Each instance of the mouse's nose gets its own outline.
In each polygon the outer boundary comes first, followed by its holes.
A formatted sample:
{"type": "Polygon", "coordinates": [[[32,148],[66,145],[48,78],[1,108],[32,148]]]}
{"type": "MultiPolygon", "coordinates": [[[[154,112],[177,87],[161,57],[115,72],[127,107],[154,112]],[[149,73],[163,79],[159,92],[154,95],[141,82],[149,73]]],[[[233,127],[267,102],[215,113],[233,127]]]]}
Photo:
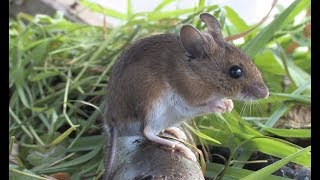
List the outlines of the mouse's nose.
{"type": "Polygon", "coordinates": [[[256,92],[257,90],[256,97],[259,98],[268,98],[269,96],[269,91],[266,85],[264,84],[257,84],[256,87],[256,92]]]}
{"type": "Polygon", "coordinates": [[[266,88],[266,92],[265,92],[263,97],[264,99],[268,98],[270,94],[268,88],[266,88]]]}
{"type": "Polygon", "coordinates": [[[268,88],[265,84],[257,83],[253,83],[252,85],[247,88],[247,92],[251,94],[251,96],[255,97],[257,99],[268,98],[269,96],[269,92],[268,88]]]}

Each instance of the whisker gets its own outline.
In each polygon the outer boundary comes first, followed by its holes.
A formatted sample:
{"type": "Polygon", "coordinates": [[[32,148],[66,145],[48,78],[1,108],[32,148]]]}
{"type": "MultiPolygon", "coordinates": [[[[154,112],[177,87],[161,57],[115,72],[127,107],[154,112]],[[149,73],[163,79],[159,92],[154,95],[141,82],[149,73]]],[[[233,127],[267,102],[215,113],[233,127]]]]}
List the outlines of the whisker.
{"type": "Polygon", "coordinates": [[[247,106],[247,102],[245,100],[244,105],[242,111],[240,112],[240,116],[243,116],[245,112],[245,110],[247,106]]]}
{"type": "Polygon", "coordinates": [[[250,114],[252,114],[251,111],[252,105],[252,101],[249,101],[249,116],[253,116],[250,114]]]}
{"type": "Polygon", "coordinates": [[[261,117],[264,117],[264,112],[261,104],[257,103],[259,104],[256,104],[258,108],[258,112],[259,112],[261,117]]]}
{"type": "MultiPolygon", "coordinates": [[[[281,102],[279,98],[276,96],[272,96],[273,98],[273,100],[271,100],[269,97],[268,100],[272,101],[271,103],[275,104],[279,104],[281,102]]],[[[269,92],[272,93],[272,91],[269,92]]]]}

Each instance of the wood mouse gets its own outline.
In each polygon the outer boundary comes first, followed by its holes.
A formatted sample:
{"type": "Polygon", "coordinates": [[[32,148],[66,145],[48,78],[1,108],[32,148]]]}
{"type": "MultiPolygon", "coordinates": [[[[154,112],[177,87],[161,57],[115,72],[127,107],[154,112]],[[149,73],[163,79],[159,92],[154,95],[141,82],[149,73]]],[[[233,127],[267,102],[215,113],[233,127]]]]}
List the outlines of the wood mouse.
{"type": "Polygon", "coordinates": [[[217,113],[230,112],[233,107],[232,99],[244,101],[250,101],[269,97],[269,92],[260,72],[247,55],[238,48],[224,40],[218,20],[213,16],[207,13],[202,13],[199,18],[207,25],[207,31],[201,32],[190,25],[183,25],[180,31],[180,36],[172,34],[163,34],[155,35],[138,40],[127,48],[120,56],[116,62],[111,73],[107,88],[107,102],[106,113],[104,117],[110,133],[110,146],[106,164],[106,175],[103,179],[108,179],[115,156],[117,137],[122,136],[128,136],[141,135],[153,142],[172,149],[183,152],[188,156],[190,149],[178,143],[159,137],[158,134],[164,130],[194,117],[208,113],[217,113]]]}

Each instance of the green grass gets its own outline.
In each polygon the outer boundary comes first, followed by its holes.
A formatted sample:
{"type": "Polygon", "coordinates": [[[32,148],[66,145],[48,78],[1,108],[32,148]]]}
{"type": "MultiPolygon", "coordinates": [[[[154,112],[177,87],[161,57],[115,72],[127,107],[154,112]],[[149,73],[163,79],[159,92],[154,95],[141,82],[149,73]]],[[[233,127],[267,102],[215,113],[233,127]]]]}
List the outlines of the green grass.
{"type": "MultiPolygon", "coordinates": [[[[103,8],[86,0],[79,1],[94,11],[122,20],[122,25],[117,27],[108,27],[105,34],[102,27],[76,24],[65,20],[59,12],[54,18],[44,15],[31,16],[21,13],[16,20],[10,19],[9,24],[9,124],[9,149],[17,163],[9,163],[10,179],[41,179],[46,175],[62,172],[69,173],[73,179],[78,179],[82,176],[90,174],[97,176],[103,171],[103,147],[105,143],[101,128],[101,114],[104,108],[103,102],[109,75],[113,64],[121,52],[132,42],[139,38],[158,33],[178,33],[182,24],[192,24],[201,30],[205,28],[198,18],[199,13],[206,11],[215,15],[222,22],[224,34],[229,35],[241,33],[254,25],[248,24],[230,7],[220,7],[216,5],[205,6],[205,0],[200,0],[196,8],[164,11],[163,8],[176,1],[164,0],[152,11],[135,13],[130,5],[134,2],[128,1],[128,8],[126,14],[107,8],[103,8]],[[14,143],[19,146],[18,152],[14,147],[14,143]]],[[[244,37],[244,43],[237,45],[250,56],[261,71],[271,91],[270,98],[252,103],[235,102],[235,109],[229,114],[218,115],[214,114],[196,118],[195,123],[197,127],[192,129],[205,144],[229,148],[233,155],[227,161],[227,168],[223,168],[213,162],[207,162],[208,166],[206,176],[211,177],[216,176],[221,172],[222,179],[253,179],[264,176],[274,179],[284,179],[270,174],[290,161],[307,167],[311,166],[311,154],[309,148],[304,149],[279,137],[310,138],[310,130],[302,129],[283,129],[273,128],[274,124],[297,104],[309,107],[311,102],[310,53],[310,39],[304,35],[304,26],[311,21],[309,17],[300,22],[293,20],[297,15],[304,13],[310,6],[310,0],[296,0],[290,6],[278,12],[277,17],[269,24],[264,24],[244,37]],[[251,154],[256,151],[262,152],[283,159],[256,172],[242,169],[244,164],[229,166],[234,161],[247,161],[251,154]],[[298,48],[291,52],[287,49],[294,42],[299,47],[306,47],[306,51],[298,48]],[[284,90],[282,87],[282,81],[287,76],[291,82],[284,90]],[[244,150],[239,155],[239,149],[244,150]]]]}

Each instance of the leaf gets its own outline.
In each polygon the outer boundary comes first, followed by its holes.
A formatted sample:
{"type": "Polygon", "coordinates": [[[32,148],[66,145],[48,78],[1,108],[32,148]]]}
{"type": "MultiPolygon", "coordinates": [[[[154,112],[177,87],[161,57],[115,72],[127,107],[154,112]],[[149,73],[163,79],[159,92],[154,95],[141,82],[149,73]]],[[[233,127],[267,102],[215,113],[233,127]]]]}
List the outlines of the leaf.
{"type": "Polygon", "coordinates": [[[88,136],[80,137],[68,151],[72,152],[77,151],[86,151],[95,149],[99,144],[104,144],[105,138],[104,136],[100,135],[98,136],[88,136]]]}
{"type": "Polygon", "coordinates": [[[173,0],[164,0],[152,11],[154,12],[162,10],[162,9],[173,2],[175,1],[173,0]]]}
{"type": "Polygon", "coordinates": [[[18,93],[19,97],[21,101],[24,106],[29,108],[30,106],[29,100],[28,100],[24,91],[23,86],[16,86],[16,89],[18,93]]]}
{"type": "Polygon", "coordinates": [[[277,17],[267,26],[261,30],[259,34],[254,38],[248,42],[245,46],[243,50],[249,57],[253,58],[261,49],[265,47],[265,46],[268,42],[273,36],[276,31],[280,29],[283,23],[290,14],[301,0],[295,0],[290,6],[277,17]]]}
{"type": "MultiPolygon", "coordinates": [[[[224,174],[223,179],[228,179],[226,178],[235,179],[239,179],[249,175],[255,172],[256,171],[253,171],[236,167],[230,166],[228,166],[224,174]]],[[[219,173],[225,166],[221,164],[215,163],[207,163],[206,168],[207,166],[207,168],[205,176],[208,177],[214,177],[218,175],[218,171],[219,173]]],[[[289,180],[289,178],[282,177],[273,175],[269,175],[271,176],[268,176],[268,180],[289,180]]],[[[260,179],[259,177],[258,179],[260,179]]]]}
{"type": "Polygon", "coordinates": [[[270,93],[274,96],[283,97],[287,98],[291,100],[294,100],[298,102],[310,104],[311,102],[311,98],[309,97],[305,97],[307,96],[293,94],[281,93],[270,93]]]}
{"type": "Polygon", "coordinates": [[[285,25],[289,23],[303,10],[309,7],[311,3],[311,0],[301,0],[299,4],[296,7],[290,14],[286,19],[283,24],[285,25]]]}
{"type": "MultiPolygon", "coordinates": [[[[273,0],[273,2],[270,9],[266,15],[256,24],[249,29],[238,34],[236,34],[229,36],[224,39],[227,41],[231,41],[245,36],[251,32],[265,22],[266,20],[269,16],[272,10],[275,6],[277,2],[277,0],[273,0]]],[[[246,38],[245,39],[246,41],[246,38]]]]}
{"type": "Polygon", "coordinates": [[[208,136],[205,134],[204,134],[201,132],[195,129],[186,123],[184,123],[190,130],[198,136],[202,138],[213,142],[218,144],[222,144],[220,142],[214,139],[209,136],[208,136]]]}
{"type": "Polygon", "coordinates": [[[49,149],[45,149],[41,151],[35,150],[31,152],[30,153],[26,158],[30,164],[34,165],[32,166],[48,165],[62,158],[65,154],[67,150],[66,149],[64,146],[56,146],[54,147],[49,149]]]}
{"type": "MultiPolygon", "coordinates": [[[[288,70],[290,74],[292,79],[297,86],[299,87],[303,85],[307,81],[311,78],[311,76],[300,68],[300,67],[297,66],[290,60],[287,61],[288,65],[288,70]]],[[[311,94],[311,84],[305,91],[306,93],[311,94]]]]}
{"type": "MultiPolygon", "coordinates": [[[[269,127],[273,127],[275,123],[279,120],[284,113],[287,112],[292,105],[293,104],[281,103],[280,107],[271,115],[265,124],[265,126],[269,127]]],[[[297,89],[293,92],[292,91],[291,95],[297,95],[299,94],[307,88],[310,87],[311,81],[311,79],[309,79],[309,80],[305,82],[297,89]]]]}
{"type": "Polygon", "coordinates": [[[238,30],[240,32],[247,31],[245,30],[249,29],[249,27],[246,23],[233,9],[228,6],[224,6],[224,10],[225,9],[227,13],[227,17],[228,19],[238,30]]]}
{"type": "Polygon", "coordinates": [[[309,129],[286,129],[270,128],[262,128],[263,131],[279,136],[283,137],[287,137],[302,138],[310,138],[311,136],[311,130],[309,129]]]}
{"type": "MultiPolygon", "coordinates": [[[[276,157],[283,158],[288,156],[291,154],[295,153],[301,149],[297,147],[297,146],[291,143],[275,138],[273,138],[265,136],[265,138],[258,138],[250,140],[249,142],[242,146],[246,149],[250,151],[259,151],[276,157]]],[[[292,161],[296,163],[307,167],[311,167],[311,154],[305,154],[303,155],[292,160],[292,161]]],[[[239,135],[242,136],[246,136],[244,135],[239,135]]]]}
{"type": "Polygon", "coordinates": [[[239,114],[235,111],[230,111],[232,112],[228,114],[226,118],[227,122],[228,122],[230,127],[231,127],[233,133],[245,134],[248,135],[257,136],[261,136],[262,134],[253,128],[251,124],[242,119],[239,114]]]}
{"type": "Polygon", "coordinates": [[[156,21],[162,19],[173,17],[177,17],[181,15],[194,12],[195,10],[194,8],[190,8],[188,9],[179,9],[171,11],[161,12],[148,13],[147,16],[149,21],[156,21]]]}
{"type": "Polygon", "coordinates": [[[216,8],[218,6],[214,5],[210,5],[212,6],[208,6],[201,8],[196,8],[178,9],[170,11],[160,12],[159,11],[150,13],[138,13],[141,14],[147,15],[149,21],[157,21],[161,19],[171,18],[174,17],[178,17],[185,14],[193,13],[202,11],[204,8],[208,9],[212,8],[216,8]]]}
{"type": "Polygon", "coordinates": [[[254,172],[247,176],[241,179],[242,180],[251,180],[262,179],[267,177],[274,172],[291,161],[292,161],[296,158],[306,154],[310,152],[311,150],[311,146],[310,146],[308,147],[307,147],[298,151],[299,152],[294,153],[291,155],[276,162],[255,172],[254,172]]]}
{"type": "Polygon", "coordinates": [[[265,124],[265,126],[269,127],[273,127],[276,123],[282,116],[285,112],[287,112],[290,108],[289,104],[282,103],[278,109],[271,115],[265,124]]]}
{"type": "Polygon", "coordinates": [[[32,75],[29,76],[29,80],[33,82],[48,78],[52,78],[51,77],[59,75],[62,72],[54,71],[48,71],[40,73],[39,73],[32,75]]]}
{"type": "Polygon", "coordinates": [[[54,166],[40,170],[36,171],[38,173],[47,173],[54,172],[60,169],[65,168],[72,166],[76,166],[83,163],[88,161],[98,154],[100,151],[102,147],[102,144],[101,144],[98,146],[93,150],[77,158],[67,162],[54,166]]]}
{"type": "Polygon", "coordinates": [[[265,50],[255,56],[254,61],[254,62],[257,66],[257,67],[265,72],[269,72],[269,73],[282,75],[286,74],[282,61],[277,58],[272,52],[270,49],[265,49],[265,50]]]}
{"type": "MultiPolygon", "coordinates": [[[[271,137],[265,136],[255,129],[250,126],[252,125],[242,119],[236,111],[232,111],[232,112],[228,114],[226,119],[228,122],[233,134],[233,142],[236,142],[238,145],[243,142],[247,140],[248,142],[242,146],[247,150],[253,152],[258,151],[275,156],[281,158],[285,157],[299,150],[301,148],[298,146],[293,144],[286,141],[271,137]],[[251,138],[255,139],[248,140],[251,138]],[[256,138],[253,137],[260,137],[256,138]]],[[[294,160],[294,162],[305,166],[310,166],[311,159],[311,155],[304,155],[294,160]]],[[[229,142],[225,140],[219,138],[226,138],[227,136],[220,132],[218,137],[214,135],[219,133],[215,132],[212,132],[214,138],[221,142],[229,142]]],[[[230,144],[222,144],[222,146],[226,146],[230,147],[230,144]]],[[[215,145],[215,144],[208,141],[209,144],[215,145]]],[[[205,132],[209,130],[203,131],[205,132]]],[[[225,129],[220,129],[223,130],[225,129]]]]}
{"type": "MultiPolygon", "coordinates": [[[[261,99],[250,102],[251,103],[254,105],[258,104],[258,105],[262,104],[277,103],[283,102],[288,100],[290,99],[289,97],[279,96],[274,96],[271,92],[270,95],[267,99],[261,99]]],[[[244,102],[240,102],[238,103],[242,103],[244,102]]]]}
{"type": "MultiPolygon", "coordinates": [[[[307,80],[310,80],[310,75],[301,69],[301,68],[294,64],[292,59],[287,57],[282,47],[278,45],[278,49],[280,53],[281,60],[282,60],[286,70],[291,80],[292,79],[294,81],[295,85],[299,87],[303,85],[304,85],[307,80]]],[[[311,86],[309,86],[305,91],[309,94],[310,94],[311,90],[311,86]]]]}
{"type": "Polygon", "coordinates": [[[46,180],[48,179],[40,176],[39,176],[32,172],[26,169],[19,170],[21,169],[14,165],[9,165],[9,179],[12,180],[36,180],[34,179],[41,180],[46,180]]]}
{"type": "Polygon", "coordinates": [[[34,48],[31,51],[31,57],[32,57],[35,64],[38,64],[43,62],[48,53],[48,47],[50,42],[49,38],[48,40],[46,40],[42,42],[34,48]]]}
{"type": "Polygon", "coordinates": [[[100,13],[116,18],[123,20],[125,20],[127,16],[124,14],[115,10],[105,7],[103,7],[98,4],[91,2],[88,0],[80,0],[81,5],[85,6],[86,7],[92,11],[100,13]]]}
{"type": "MultiPolygon", "coordinates": [[[[68,147],[68,149],[72,148],[74,145],[85,131],[87,131],[89,128],[97,118],[98,117],[102,114],[99,113],[101,112],[96,109],[92,115],[87,119],[86,125],[84,125],[79,134],[74,139],[70,144],[68,147]]],[[[105,102],[103,103],[99,106],[99,109],[103,109],[105,106],[105,102]]]]}
{"type": "Polygon", "coordinates": [[[133,13],[132,4],[131,0],[127,0],[127,20],[129,21],[131,18],[133,13]]]}
{"type": "Polygon", "coordinates": [[[91,103],[81,100],[69,100],[69,102],[78,102],[92,107],[99,111],[102,115],[103,114],[99,108],[100,107],[98,107],[95,105],[91,103]]]}
{"type": "Polygon", "coordinates": [[[22,47],[22,48],[24,52],[28,51],[33,48],[36,48],[37,46],[41,46],[42,43],[45,44],[51,41],[53,38],[43,38],[45,39],[41,39],[34,42],[30,42],[30,44],[25,45],[27,46],[22,47]]]}
{"type": "Polygon", "coordinates": [[[49,146],[51,146],[51,147],[59,143],[65,139],[67,136],[68,138],[68,135],[72,132],[78,127],[79,127],[79,125],[75,125],[69,128],[69,129],[59,136],[53,141],[52,142],[49,146]]]}

